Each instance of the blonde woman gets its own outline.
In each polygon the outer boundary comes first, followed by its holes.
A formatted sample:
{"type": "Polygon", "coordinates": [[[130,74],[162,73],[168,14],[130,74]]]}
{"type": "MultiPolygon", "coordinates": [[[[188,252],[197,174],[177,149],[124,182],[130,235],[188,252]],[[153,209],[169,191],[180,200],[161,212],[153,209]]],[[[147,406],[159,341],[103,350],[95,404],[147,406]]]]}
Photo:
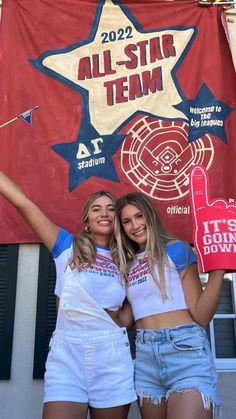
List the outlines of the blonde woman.
{"type": "Polygon", "coordinates": [[[51,341],[46,365],[43,419],[85,419],[89,409],[91,419],[127,419],[130,403],[136,399],[133,380],[133,366],[126,329],[122,326],[123,316],[127,315],[121,311],[121,307],[125,298],[125,288],[120,277],[119,272],[111,257],[109,246],[113,233],[115,213],[115,197],[108,192],[101,191],[94,194],[90,197],[84,208],[83,214],[84,230],[75,237],[55,224],[31,201],[24,194],[6,175],[0,172],[0,194],[15,206],[40,239],[52,253],[55,260],[57,272],[56,288],[55,292],[59,299],[56,328],[51,341]]]}
{"type": "Polygon", "coordinates": [[[198,273],[195,255],[189,245],[167,233],[151,201],[142,193],[132,193],[118,199],[116,208],[118,216],[115,223],[115,234],[117,241],[113,248],[114,259],[127,282],[127,297],[132,307],[137,329],[135,372],[135,386],[140,405],[140,411],[143,419],[205,419],[216,418],[219,412],[220,402],[218,398],[216,372],[204,326],[210,322],[216,310],[223,278],[224,271],[211,271],[207,285],[203,293],[198,273]]]}

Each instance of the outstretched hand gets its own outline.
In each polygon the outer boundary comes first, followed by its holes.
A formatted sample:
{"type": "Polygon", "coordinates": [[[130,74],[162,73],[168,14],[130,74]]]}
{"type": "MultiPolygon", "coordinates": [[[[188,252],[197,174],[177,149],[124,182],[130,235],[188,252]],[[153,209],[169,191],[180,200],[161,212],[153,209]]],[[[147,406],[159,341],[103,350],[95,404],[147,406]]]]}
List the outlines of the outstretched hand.
{"type": "Polygon", "coordinates": [[[236,270],[236,206],[231,204],[227,201],[219,198],[211,200],[209,198],[209,181],[208,174],[204,166],[196,165],[192,167],[190,174],[190,199],[193,221],[193,242],[198,255],[201,272],[207,272],[218,269],[225,269],[236,270]]]}

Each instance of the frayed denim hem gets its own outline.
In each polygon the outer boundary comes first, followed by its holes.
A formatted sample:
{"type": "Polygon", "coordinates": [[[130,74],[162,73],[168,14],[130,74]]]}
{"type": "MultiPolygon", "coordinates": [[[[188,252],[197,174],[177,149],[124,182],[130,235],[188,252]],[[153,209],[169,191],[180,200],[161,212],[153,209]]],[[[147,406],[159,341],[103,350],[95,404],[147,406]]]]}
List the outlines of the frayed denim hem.
{"type": "Polygon", "coordinates": [[[139,393],[137,393],[137,394],[139,401],[139,406],[142,407],[143,403],[143,399],[145,398],[150,400],[152,404],[156,405],[157,406],[161,404],[162,399],[165,399],[165,395],[161,396],[155,396],[147,392],[143,391],[139,393]]]}
{"type": "Polygon", "coordinates": [[[180,392],[187,392],[195,390],[199,391],[200,394],[202,399],[204,409],[208,410],[212,408],[212,419],[222,419],[222,412],[221,407],[219,404],[218,406],[211,400],[209,395],[205,395],[202,393],[197,389],[182,389],[176,390],[178,389],[174,390],[169,390],[166,394],[166,395],[161,396],[157,396],[144,391],[141,392],[137,394],[139,399],[139,403],[140,407],[142,407],[143,401],[144,398],[148,399],[152,402],[151,403],[157,406],[161,404],[162,399],[168,400],[169,396],[173,393],[180,392]]]}

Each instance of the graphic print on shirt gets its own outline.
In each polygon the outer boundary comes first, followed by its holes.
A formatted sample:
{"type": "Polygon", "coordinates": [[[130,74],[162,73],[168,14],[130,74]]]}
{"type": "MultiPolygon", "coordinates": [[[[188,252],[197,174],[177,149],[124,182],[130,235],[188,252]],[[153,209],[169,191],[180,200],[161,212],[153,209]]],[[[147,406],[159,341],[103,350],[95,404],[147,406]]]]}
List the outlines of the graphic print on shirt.
{"type": "Polygon", "coordinates": [[[116,266],[112,261],[112,260],[103,256],[99,255],[98,255],[96,260],[95,261],[89,268],[85,269],[85,272],[101,275],[100,276],[110,277],[114,278],[115,276],[119,276],[119,272],[116,266]]]}
{"type": "Polygon", "coordinates": [[[148,280],[148,276],[150,273],[149,261],[147,257],[144,258],[139,260],[138,259],[138,264],[131,268],[131,269],[128,275],[129,280],[128,281],[128,286],[129,288],[143,283],[147,281],[148,280]]]}

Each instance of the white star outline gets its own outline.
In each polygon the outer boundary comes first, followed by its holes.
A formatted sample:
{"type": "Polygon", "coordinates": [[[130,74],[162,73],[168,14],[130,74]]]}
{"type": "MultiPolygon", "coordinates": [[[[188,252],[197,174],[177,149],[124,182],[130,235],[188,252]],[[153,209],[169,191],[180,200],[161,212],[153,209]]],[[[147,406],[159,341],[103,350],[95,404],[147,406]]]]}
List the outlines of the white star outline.
{"type": "Polygon", "coordinates": [[[93,38],[90,42],[91,33],[88,39],[80,46],[76,45],[74,48],[68,47],[69,51],[50,54],[42,58],[42,66],[54,72],[66,80],[73,83],[74,87],[85,89],[86,94],[84,100],[88,100],[88,105],[91,123],[101,135],[107,135],[112,133],[116,130],[137,112],[147,113],[156,116],[160,119],[186,119],[185,115],[179,110],[173,107],[183,101],[177,89],[178,82],[175,76],[175,71],[184,52],[187,52],[187,47],[193,39],[195,29],[191,27],[182,29],[174,28],[159,29],[147,32],[139,31],[118,5],[114,4],[111,0],[106,0],[102,8],[100,18],[93,38]],[[110,82],[116,79],[127,78],[127,92],[123,91],[123,96],[129,98],[128,85],[130,76],[147,70],[151,71],[157,67],[161,66],[161,75],[163,90],[158,90],[134,99],[109,106],[107,102],[107,93],[104,83],[110,82]],[[160,36],[160,44],[163,36],[168,34],[173,36],[176,55],[161,59],[160,62],[150,62],[147,49],[147,64],[133,69],[125,68],[128,56],[123,52],[127,45],[145,41],[149,44],[150,39],[160,36]],[[111,64],[114,74],[107,74],[100,77],[78,80],[78,69],[81,58],[88,57],[92,61],[92,56],[97,54],[100,71],[104,70],[103,53],[110,49],[111,64]],[[120,29],[130,27],[133,39],[129,38],[103,44],[104,33],[117,34],[120,29]]]}

